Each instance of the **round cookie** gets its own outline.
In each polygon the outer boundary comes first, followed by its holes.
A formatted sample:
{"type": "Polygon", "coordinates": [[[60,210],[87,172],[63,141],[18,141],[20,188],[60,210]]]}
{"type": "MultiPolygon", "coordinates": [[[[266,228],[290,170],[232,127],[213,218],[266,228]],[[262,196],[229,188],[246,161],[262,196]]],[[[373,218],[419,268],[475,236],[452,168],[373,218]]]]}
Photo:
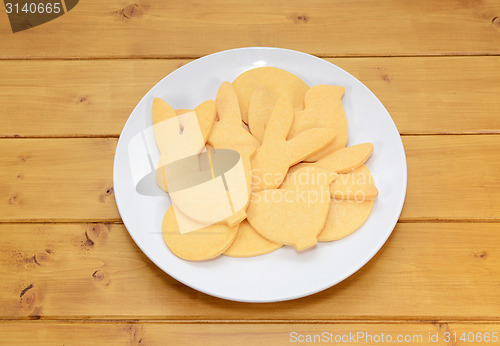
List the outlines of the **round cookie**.
{"type": "Polygon", "coordinates": [[[325,226],[318,236],[318,241],[323,242],[338,240],[343,238],[349,235],[361,227],[369,217],[375,200],[369,200],[361,202],[346,200],[338,200],[332,199],[325,226]]]}
{"type": "Polygon", "coordinates": [[[251,257],[269,253],[283,246],[281,244],[275,243],[268,240],[259,235],[248,222],[247,220],[244,220],[239,227],[237,236],[232,244],[223,254],[224,255],[232,257],[251,257]]]}
{"type": "Polygon", "coordinates": [[[248,111],[251,97],[255,89],[259,87],[264,87],[272,94],[277,97],[284,93],[288,94],[291,99],[294,108],[302,108],[304,103],[304,98],[306,93],[310,88],[305,82],[295,75],[285,70],[273,67],[259,67],[245,72],[238,76],[232,83],[238,98],[240,106],[242,120],[248,124],[248,111]]]}
{"type": "Polygon", "coordinates": [[[211,225],[198,230],[187,233],[181,234],[179,228],[173,207],[169,207],[163,219],[162,227],[163,237],[166,244],[175,255],[185,260],[200,261],[214,258],[226,251],[235,239],[238,231],[238,225],[231,228],[225,225],[217,224],[211,225]]]}

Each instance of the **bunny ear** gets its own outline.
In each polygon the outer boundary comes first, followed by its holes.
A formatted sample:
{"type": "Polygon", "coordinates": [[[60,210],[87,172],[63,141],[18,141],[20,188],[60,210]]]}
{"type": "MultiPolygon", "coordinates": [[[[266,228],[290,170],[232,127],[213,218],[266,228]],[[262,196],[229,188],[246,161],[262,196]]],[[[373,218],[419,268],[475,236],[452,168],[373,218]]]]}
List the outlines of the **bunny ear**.
{"type": "Polygon", "coordinates": [[[171,120],[167,124],[166,120],[176,117],[177,115],[175,111],[168,103],[158,97],[153,100],[152,115],[153,125],[153,129],[155,136],[156,141],[160,152],[164,152],[167,144],[168,132],[171,131],[180,131],[180,125],[178,121],[171,120]]]}
{"type": "Polygon", "coordinates": [[[232,124],[233,125],[241,126],[241,114],[239,106],[239,102],[233,87],[231,83],[226,81],[221,84],[216,97],[216,108],[219,119],[232,124]]]}
{"type": "Polygon", "coordinates": [[[336,136],[335,131],[330,128],[312,128],[304,131],[295,137],[287,141],[290,158],[290,166],[295,164],[303,160],[310,155],[317,152],[332,142],[336,136]]]}
{"type": "Polygon", "coordinates": [[[271,142],[279,140],[286,140],[287,137],[293,122],[293,107],[291,101],[287,95],[284,92],[278,99],[269,118],[265,131],[262,143],[271,142]]]}
{"type": "Polygon", "coordinates": [[[204,140],[207,140],[208,136],[212,129],[215,122],[216,112],[215,102],[212,100],[207,100],[196,107],[195,110],[201,132],[204,140]]]}
{"type": "Polygon", "coordinates": [[[269,117],[272,112],[276,102],[276,97],[272,94],[264,87],[257,87],[251,97],[249,106],[248,111],[248,123],[250,131],[255,138],[260,142],[262,142],[269,117]]]}
{"type": "Polygon", "coordinates": [[[153,103],[152,112],[153,124],[156,124],[164,120],[166,120],[176,116],[177,115],[174,109],[166,102],[160,98],[154,98],[153,103]]]}

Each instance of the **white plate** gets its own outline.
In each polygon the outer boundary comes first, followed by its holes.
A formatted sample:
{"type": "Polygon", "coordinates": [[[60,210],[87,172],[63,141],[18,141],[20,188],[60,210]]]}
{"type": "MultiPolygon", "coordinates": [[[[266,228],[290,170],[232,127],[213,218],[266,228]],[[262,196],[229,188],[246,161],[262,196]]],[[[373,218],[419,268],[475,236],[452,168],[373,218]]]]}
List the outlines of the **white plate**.
{"type": "Polygon", "coordinates": [[[345,279],[357,271],[373,257],[386,241],[396,224],[403,206],[406,191],[407,173],[405,153],[397,128],[383,105],[369,89],[347,72],[324,60],[301,52],[275,48],[257,48],[228,50],[200,58],[172,72],[151,89],[136,106],[125,125],[120,137],[115,156],[113,177],[115,195],[119,211],[125,225],[137,245],[158,267],[177,280],[199,291],[225,299],[248,302],[270,302],[288,300],[306,296],[326,289],[345,279]],[[145,196],[136,192],[129,166],[128,144],[133,137],[152,125],[151,107],[154,97],[160,97],[176,108],[191,108],[208,99],[215,99],[218,88],[223,81],[232,81],[242,72],[259,66],[275,66],[294,73],[311,86],[319,84],[332,84],[344,86],[346,90],[343,102],[348,122],[349,136],[348,145],[370,142],[374,144],[374,152],[367,164],[374,177],[379,194],[370,217],[360,229],[344,239],[335,242],[319,243],[315,248],[299,253],[287,246],[269,254],[250,258],[233,258],[221,256],[213,260],[202,262],[185,261],[173,255],[164,243],[161,232],[162,218],[170,203],[166,197],[145,196]]]}

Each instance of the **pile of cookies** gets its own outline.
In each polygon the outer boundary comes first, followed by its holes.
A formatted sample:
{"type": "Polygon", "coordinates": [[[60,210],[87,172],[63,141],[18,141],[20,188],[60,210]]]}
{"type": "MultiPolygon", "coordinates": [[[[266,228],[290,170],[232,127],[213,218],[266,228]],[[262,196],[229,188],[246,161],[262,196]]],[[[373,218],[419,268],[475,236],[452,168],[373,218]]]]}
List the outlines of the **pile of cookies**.
{"type": "MultiPolygon", "coordinates": [[[[200,139],[213,154],[219,149],[230,149],[239,153],[244,173],[243,187],[248,194],[248,202],[229,218],[187,233],[181,232],[173,206],[168,209],[163,220],[163,237],[170,250],[180,258],[196,261],[206,260],[222,255],[237,257],[249,257],[269,253],[285,245],[292,245],[299,251],[315,246],[319,242],[333,241],[346,237],[360,227],[368,218],[378,193],[369,170],[364,164],[373,152],[373,144],[367,143],[346,147],[348,135],[347,122],[341,100],[345,91],[343,86],[323,85],[309,86],[298,77],[282,69],[271,67],[261,67],[244,72],[231,83],[225,81],[220,87],[215,100],[208,100],[192,110],[182,109],[175,110],[163,100],[156,98],[153,102],[153,125],[194,111],[201,132],[200,139]]],[[[160,150],[175,150],[164,135],[154,132],[160,150]]],[[[165,172],[158,169],[157,182],[167,192],[171,186],[164,179],[165,172]]],[[[189,142],[188,130],[182,135],[189,142]]],[[[161,158],[158,167],[164,167],[161,158]]]]}

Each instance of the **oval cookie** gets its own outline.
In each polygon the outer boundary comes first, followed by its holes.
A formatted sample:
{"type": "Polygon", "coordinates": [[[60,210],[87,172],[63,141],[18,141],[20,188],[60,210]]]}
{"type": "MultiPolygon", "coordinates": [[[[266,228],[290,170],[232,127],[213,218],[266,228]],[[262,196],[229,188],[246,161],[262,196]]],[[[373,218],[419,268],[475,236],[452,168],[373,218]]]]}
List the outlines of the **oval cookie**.
{"type": "Polygon", "coordinates": [[[268,240],[259,235],[248,222],[247,220],[244,220],[239,227],[237,236],[232,244],[223,254],[224,255],[232,257],[251,257],[269,253],[283,246],[281,244],[275,243],[268,240]]]}
{"type": "Polygon", "coordinates": [[[163,238],[166,244],[175,255],[183,259],[195,261],[207,260],[216,257],[226,251],[235,239],[238,230],[238,226],[231,228],[225,225],[218,224],[208,226],[198,230],[187,233],[181,234],[179,228],[173,207],[169,207],[164,217],[162,225],[163,238]]]}
{"type": "Polygon", "coordinates": [[[232,83],[238,98],[240,106],[242,120],[248,124],[248,111],[251,97],[255,89],[259,87],[264,87],[272,94],[278,97],[284,92],[288,94],[291,99],[294,108],[303,108],[304,96],[310,87],[305,82],[295,75],[285,70],[273,67],[260,67],[245,72],[238,76],[232,83]]]}
{"type": "Polygon", "coordinates": [[[368,218],[371,212],[374,202],[373,200],[369,200],[361,202],[346,200],[338,200],[332,199],[325,226],[318,236],[318,241],[324,242],[338,240],[343,238],[351,234],[362,226],[368,218]]]}

